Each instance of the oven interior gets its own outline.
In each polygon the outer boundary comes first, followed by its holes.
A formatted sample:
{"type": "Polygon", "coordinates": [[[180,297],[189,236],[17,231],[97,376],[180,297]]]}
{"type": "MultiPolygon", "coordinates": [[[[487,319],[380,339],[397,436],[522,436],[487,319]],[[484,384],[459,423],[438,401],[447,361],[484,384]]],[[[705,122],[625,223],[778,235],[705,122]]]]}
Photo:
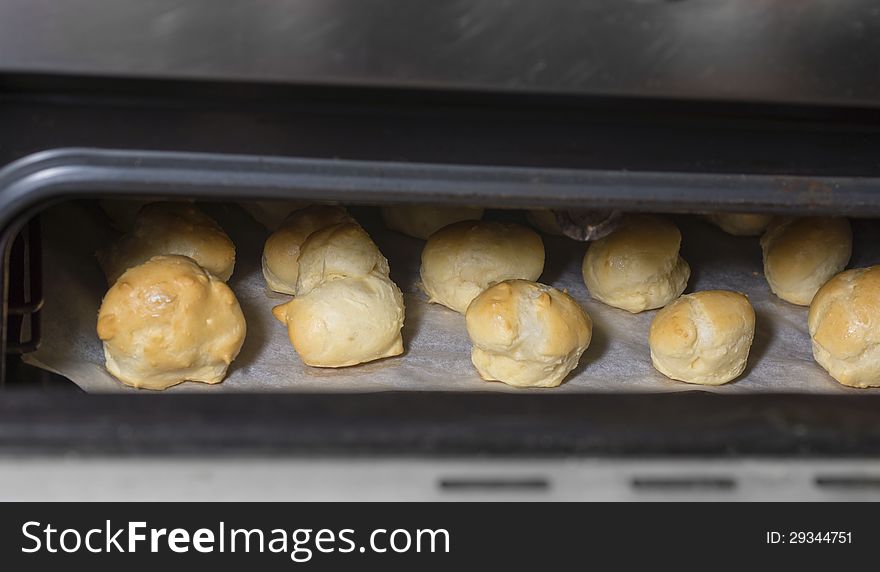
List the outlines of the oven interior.
{"type": "MultiPolygon", "coordinates": [[[[595,207],[667,215],[683,230],[683,255],[696,261],[697,286],[762,287],[758,239],[729,237],[705,221],[705,212],[754,212],[785,216],[837,215],[851,218],[854,235],[854,267],[880,263],[880,115],[869,109],[710,102],[240,84],[12,76],[2,79],[0,209],[4,231],[4,368],[0,383],[0,447],[19,453],[139,456],[255,455],[272,458],[326,458],[523,459],[603,461],[780,459],[862,461],[874,458],[880,444],[880,400],[873,390],[841,389],[817,365],[796,359],[799,346],[775,345],[781,328],[804,329],[802,310],[793,311],[767,298],[759,317],[757,361],[776,364],[763,370],[754,363],[743,380],[712,392],[657,379],[636,339],[649,320],[618,326],[629,319],[593,302],[575,273],[587,245],[566,238],[543,235],[548,261],[542,281],[568,288],[598,319],[596,345],[574,380],[555,390],[510,390],[480,381],[471,370],[458,318],[428,305],[418,291],[418,258],[423,242],[384,229],[379,211],[392,205],[480,206],[488,219],[526,223],[527,210],[595,207]],[[153,200],[192,200],[218,219],[237,243],[242,278],[231,283],[238,296],[259,297],[259,248],[269,232],[247,213],[257,202],[271,211],[291,200],[347,205],[381,248],[418,321],[409,332],[411,369],[386,364],[325,376],[310,375],[292,353],[251,351],[229,384],[158,394],[89,385],[88,369],[34,364],[33,356],[64,343],[95,346],[80,293],[100,303],[100,271],[88,255],[91,248],[116,236],[101,207],[108,202],[126,209],[153,200]],[[753,274],[734,281],[724,269],[731,265],[753,274]],[[77,385],[57,371],[77,371],[77,385]],[[261,368],[259,355],[277,360],[261,368]]],[[[837,475],[863,493],[879,481],[856,465],[837,475]]],[[[697,489],[727,490],[726,479],[687,470],[697,489]]],[[[446,477],[445,490],[467,491],[469,482],[446,477]]],[[[256,336],[257,344],[277,343],[276,331],[256,336]]],[[[272,297],[245,312],[269,312],[272,297]]],[[[639,471],[625,476],[639,490],[639,471]]],[[[266,332],[276,324],[254,318],[266,332]]],[[[525,492],[542,491],[541,478],[525,492]]]]}

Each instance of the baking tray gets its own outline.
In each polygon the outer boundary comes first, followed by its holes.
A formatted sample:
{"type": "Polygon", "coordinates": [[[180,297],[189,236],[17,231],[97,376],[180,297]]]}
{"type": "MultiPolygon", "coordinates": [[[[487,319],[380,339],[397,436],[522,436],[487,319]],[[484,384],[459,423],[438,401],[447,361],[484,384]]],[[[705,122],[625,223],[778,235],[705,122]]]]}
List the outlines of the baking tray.
{"type": "MultiPolygon", "coordinates": [[[[813,176],[600,170],[456,165],[312,159],[190,153],[84,149],[61,149],[34,154],[0,169],[0,228],[4,228],[7,253],[14,237],[34,214],[55,201],[80,197],[184,197],[211,200],[234,199],[313,199],[357,203],[422,202],[436,204],[449,203],[515,207],[602,208],[682,212],[742,210],[796,214],[832,213],[857,216],[876,216],[880,211],[877,180],[871,177],[813,176]]],[[[4,327],[3,348],[7,347],[7,333],[4,327]]]]}
{"type": "MultiPolygon", "coordinates": [[[[392,278],[402,290],[407,314],[402,333],[406,351],[400,356],[344,368],[317,368],[306,366],[291,348],[286,329],[272,317],[272,308],[291,298],[268,290],[259,263],[268,232],[235,203],[203,203],[199,206],[221,224],[236,245],[236,268],[229,282],[241,305],[249,329],[241,351],[221,384],[181,383],[164,392],[357,392],[394,391],[651,393],[702,390],[729,395],[747,393],[880,393],[880,389],[853,389],[840,385],[815,363],[807,330],[807,308],[787,303],[771,293],[763,273],[758,237],[733,237],[696,215],[672,216],[682,233],[682,255],[692,268],[687,292],[722,288],[747,294],[757,314],[756,333],[745,372],[732,382],[721,386],[696,386],[668,379],[651,366],[647,342],[649,326],[657,311],[634,314],[603,304],[590,296],[582,279],[581,265],[587,245],[564,237],[544,235],[545,265],[540,281],[566,291],[592,316],[593,340],[577,366],[558,389],[521,389],[481,380],[470,361],[471,346],[462,315],[430,302],[420,287],[420,258],[424,242],[385,228],[377,207],[349,205],[350,214],[364,227],[388,259],[392,278]]],[[[44,275],[53,277],[44,287],[43,342],[39,351],[22,356],[26,362],[63,375],[88,392],[135,391],[105,371],[103,349],[95,333],[96,317],[107,283],[96,262],[95,251],[118,238],[95,203],[60,203],[41,214],[44,275]]],[[[852,268],[880,264],[880,219],[853,219],[854,249],[852,268]]],[[[483,218],[526,223],[523,211],[490,208],[483,218]]]]}
{"type": "MultiPolygon", "coordinates": [[[[865,455],[880,452],[880,400],[870,396],[714,396],[691,392],[674,395],[556,395],[417,394],[274,396],[271,400],[242,394],[232,398],[167,396],[161,414],[137,396],[64,398],[65,411],[56,398],[11,392],[0,400],[6,417],[0,430],[0,449],[70,448],[99,451],[225,450],[231,447],[257,447],[256,435],[266,439],[266,450],[301,453],[383,451],[388,453],[607,454],[750,454],[865,455]],[[214,414],[225,415],[241,434],[237,441],[228,431],[216,431],[214,414]],[[45,420],[43,429],[28,424],[28,415],[45,420]],[[164,441],[160,436],[185,435],[179,442],[164,441]]],[[[570,206],[596,203],[649,210],[764,210],[782,212],[842,212],[876,216],[878,203],[871,178],[831,177],[818,180],[836,191],[823,200],[815,178],[637,173],[607,173],[516,168],[504,169],[426,165],[405,165],[125,151],[65,150],[32,157],[0,172],[0,212],[8,240],[35,213],[52,203],[77,197],[119,196],[138,197],[194,196],[207,199],[320,197],[324,199],[376,203],[400,201],[489,203],[509,199],[510,206],[570,206]]]]}

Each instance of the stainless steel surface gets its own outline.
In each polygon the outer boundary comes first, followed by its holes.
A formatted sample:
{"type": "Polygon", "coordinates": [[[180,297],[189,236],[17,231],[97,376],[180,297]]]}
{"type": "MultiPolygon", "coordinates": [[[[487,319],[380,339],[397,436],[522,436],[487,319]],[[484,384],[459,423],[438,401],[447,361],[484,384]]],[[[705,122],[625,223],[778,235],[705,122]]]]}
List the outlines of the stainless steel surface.
{"type": "Polygon", "coordinates": [[[833,103],[880,106],[880,4],[875,0],[551,0],[457,0],[453,1],[369,0],[65,0],[5,0],[0,3],[0,71],[80,73],[118,75],[461,88],[833,103]]]}
{"type": "Polygon", "coordinates": [[[307,501],[330,500],[364,501],[385,500],[427,501],[450,500],[591,500],[614,501],[710,500],[721,501],[860,501],[880,499],[880,464],[875,460],[822,460],[800,461],[746,459],[732,460],[610,460],[592,459],[496,461],[454,460],[386,460],[366,458],[360,460],[225,458],[221,459],[148,458],[0,457],[0,501],[178,501],[307,501]]]}

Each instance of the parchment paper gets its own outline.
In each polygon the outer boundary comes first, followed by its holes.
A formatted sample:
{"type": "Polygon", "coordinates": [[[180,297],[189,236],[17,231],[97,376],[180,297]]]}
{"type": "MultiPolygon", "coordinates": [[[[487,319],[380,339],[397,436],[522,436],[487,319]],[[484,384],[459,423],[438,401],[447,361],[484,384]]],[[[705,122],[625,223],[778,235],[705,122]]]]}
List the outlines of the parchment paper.
{"type": "MultiPolygon", "coordinates": [[[[223,383],[212,385],[188,382],[165,391],[214,392],[255,391],[364,392],[394,390],[577,392],[665,392],[701,389],[720,393],[787,392],[855,394],[878,391],[843,388],[813,361],[806,325],[807,308],[793,306],[773,296],[763,277],[759,239],[730,236],[696,216],[674,216],[683,234],[682,254],[693,269],[687,292],[709,289],[732,289],[747,293],[757,312],[757,330],[746,372],[736,381],[713,389],[670,380],[652,368],[647,341],[648,329],[655,311],[633,315],[590,299],[579,271],[586,245],[561,237],[543,236],[548,258],[540,281],[567,290],[587,310],[594,322],[593,340],[577,368],[560,388],[523,390],[481,380],[470,362],[470,345],[462,316],[441,306],[428,304],[417,286],[422,242],[384,229],[374,207],[351,209],[389,259],[393,278],[405,294],[406,314],[404,333],[406,352],[402,356],[342,369],[323,369],[304,366],[289,343],[285,328],[272,317],[270,309],[290,298],[267,290],[260,269],[262,246],[268,232],[235,204],[210,204],[202,206],[225,227],[237,246],[237,262],[231,282],[246,317],[248,330],[243,348],[223,383]]],[[[95,333],[96,315],[107,285],[94,257],[94,250],[115,236],[102,212],[91,203],[68,203],[46,212],[43,219],[45,296],[42,347],[23,358],[28,363],[59,373],[89,392],[138,391],[121,384],[104,370],[102,347],[95,333]]],[[[853,220],[855,246],[851,268],[880,263],[880,220],[853,220]]],[[[490,211],[486,217],[525,221],[517,211],[490,211]]]]}

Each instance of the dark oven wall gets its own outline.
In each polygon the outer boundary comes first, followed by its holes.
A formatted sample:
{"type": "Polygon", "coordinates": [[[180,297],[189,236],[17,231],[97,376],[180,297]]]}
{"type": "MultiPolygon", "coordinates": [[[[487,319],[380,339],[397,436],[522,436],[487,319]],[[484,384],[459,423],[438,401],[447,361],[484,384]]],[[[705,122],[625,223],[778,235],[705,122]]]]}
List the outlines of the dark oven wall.
{"type": "Polygon", "coordinates": [[[61,147],[91,147],[212,152],[280,156],[613,170],[824,176],[876,176],[880,171],[880,110],[870,108],[697,101],[648,98],[527,94],[467,91],[309,86],[227,82],[115,79],[80,76],[0,74],[0,162],[6,163],[36,151],[61,147]]]}

